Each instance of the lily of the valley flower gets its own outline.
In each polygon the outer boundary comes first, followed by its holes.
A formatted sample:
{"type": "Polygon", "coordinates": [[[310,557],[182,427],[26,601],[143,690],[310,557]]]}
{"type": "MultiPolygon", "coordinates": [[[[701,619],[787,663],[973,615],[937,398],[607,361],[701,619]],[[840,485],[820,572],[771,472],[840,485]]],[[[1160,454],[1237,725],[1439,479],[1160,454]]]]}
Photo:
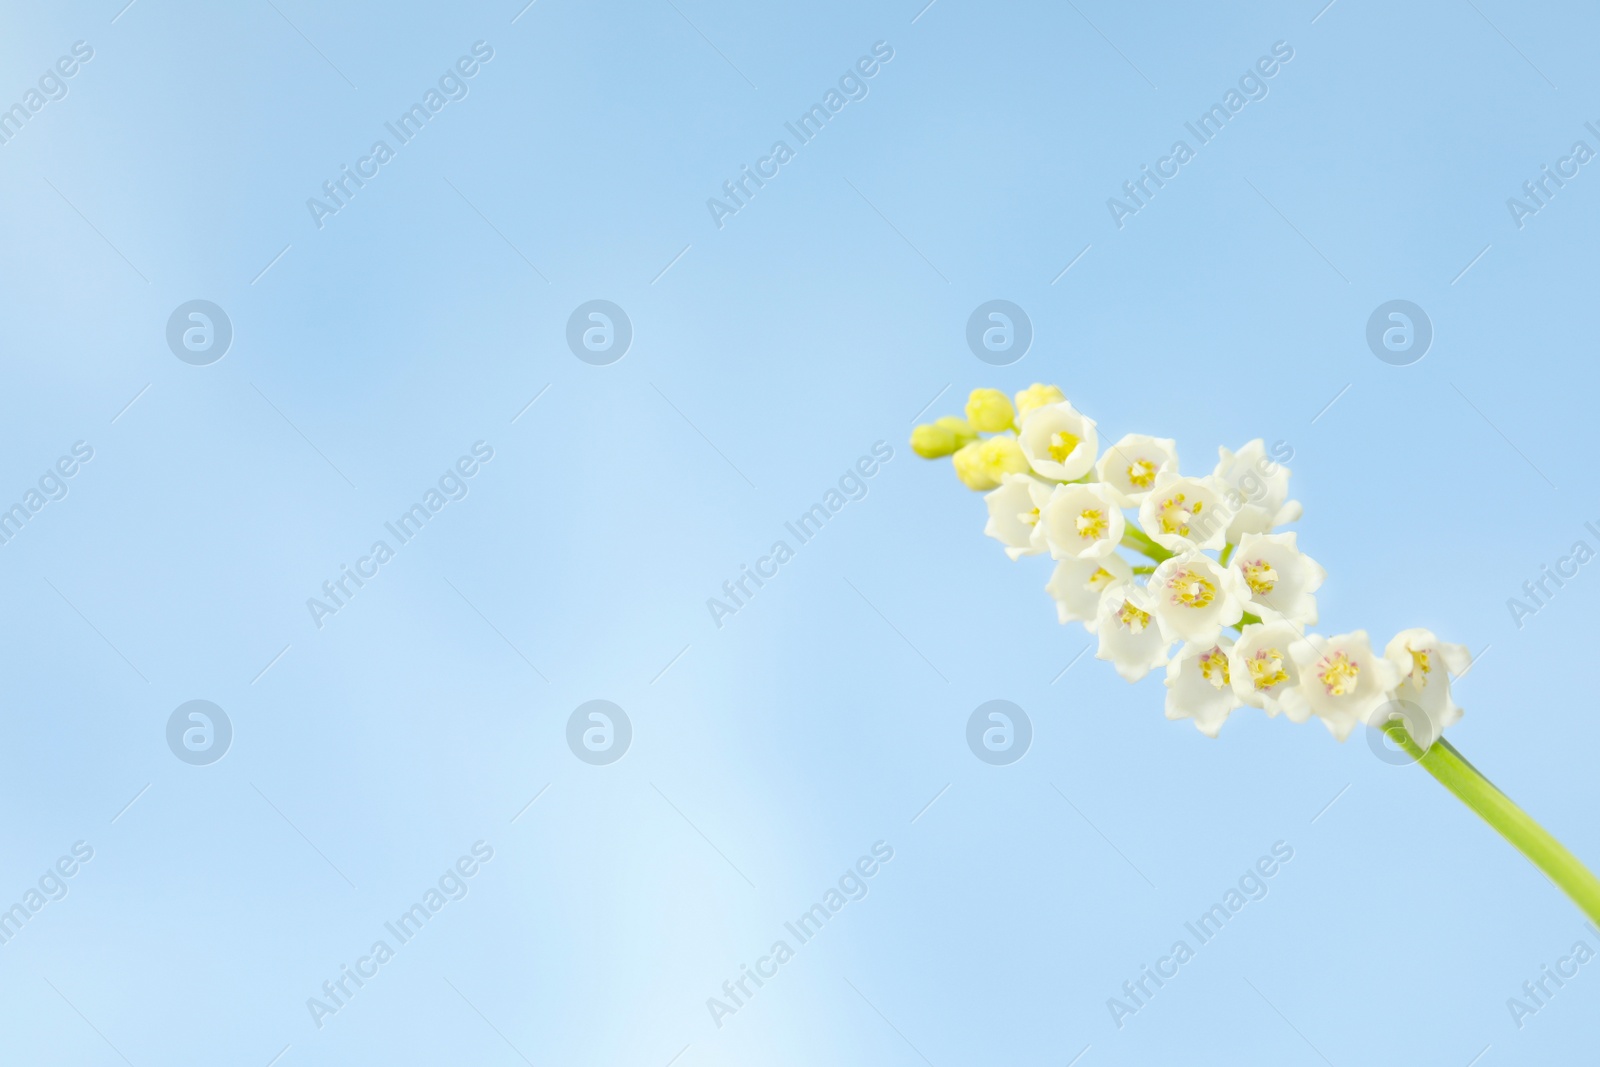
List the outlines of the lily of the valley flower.
{"type": "Polygon", "coordinates": [[[1450,676],[1460,677],[1470,665],[1471,657],[1466,646],[1440,642],[1429,629],[1413,628],[1399,632],[1386,646],[1384,656],[1400,671],[1400,680],[1394,691],[1394,699],[1415,705],[1429,718],[1430,731],[1415,723],[1409,724],[1408,733],[1425,749],[1441,736],[1443,730],[1462,718],[1462,709],[1454,703],[1450,690],[1450,676]]]}
{"type": "Polygon", "coordinates": [[[1139,522],[1145,533],[1168,551],[1178,552],[1194,549],[1222,549],[1228,522],[1221,506],[1222,488],[1211,478],[1182,477],[1170,474],[1158,477],[1153,491],[1139,505],[1139,522]]]}
{"type": "Polygon", "coordinates": [[[1196,550],[1176,555],[1157,566],[1147,583],[1153,612],[1164,635],[1169,640],[1209,645],[1215,642],[1222,630],[1240,621],[1249,593],[1244,578],[1238,573],[1196,550]]]}
{"type": "Polygon", "coordinates": [[[1097,483],[1080,484],[1056,484],[1042,513],[1042,535],[1055,559],[1101,558],[1112,554],[1120,542],[1126,526],[1125,517],[1104,486],[1097,483]]]}
{"type": "Polygon", "coordinates": [[[1265,606],[1291,622],[1306,626],[1316,624],[1318,613],[1314,593],[1327,577],[1324,568],[1298,550],[1296,532],[1290,531],[1276,534],[1246,533],[1240,538],[1230,566],[1241,574],[1248,587],[1251,601],[1265,606]]]}
{"type": "Polygon", "coordinates": [[[1245,533],[1263,533],[1299,518],[1302,510],[1300,502],[1287,500],[1290,471],[1269,457],[1262,439],[1254,439],[1235,453],[1225,447],[1219,447],[1219,461],[1213,475],[1224,490],[1231,517],[1227,529],[1227,541],[1237,543],[1245,533]]]}
{"type": "Polygon", "coordinates": [[[1367,632],[1359,630],[1329,638],[1321,635],[1308,635],[1304,642],[1309,648],[1300,665],[1300,687],[1311,712],[1319,717],[1338,740],[1344,741],[1356,725],[1367,722],[1390,698],[1390,694],[1400,681],[1401,671],[1390,659],[1373,654],[1367,632]]]}
{"type": "Polygon", "coordinates": [[[1119,584],[1133,584],[1134,576],[1130,565],[1116,554],[1099,558],[1077,559],[1070,558],[1059,561],[1045,587],[1056,604],[1059,621],[1063,624],[1074,621],[1082,622],[1089,633],[1096,633],[1100,602],[1110,589],[1119,584]]]}
{"type": "Polygon", "coordinates": [[[1002,543],[1008,556],[1013,560],[1042,552],[1046,546],[1039,526],[1042,509],[1051,498],[1051,486],[1029,474],[1014,473],[1003,475],[1000,487],[985,495],[989,516],[984,532],[1002,543]]]}
{"type": "Polygon", "coordinates": [[[1098,610],[1096,631],[1098,638],[1097,658],[1110,662],[1120,675],[1130,682],[1139,680],[1152,670],[1167,663],[1170,641],[1165,638],[1153,617],[1148,593],[1137,585],[1115,585],[1101,599],[1098,610]]]}
{"type": "Polygon", "coordinates": [[[1270,717],[1284,713],[1293,723],[1306,722],[1311,712],[1305,696],[1300,687],[1301,673],[1300,661],[1309,651],[1304,638],[1294,625],[1279,619],[1245,626],[1229,653],[1231,684],[1242,702],[1265,710],[1270,717]]]}
{"type": "Polygon", "coordinates": [[[1022,451],[1035,472],[1043,477],[1059,481],[1075,481],[1092,470],[1098,450],[1098,440],[1095,422],[1078,412],[1066,401],[1036,407],[1023,419],[1019,440],[1022,451]]]}
{"type": "Polygon", "coordinates": [[[1174,441],[1141,434],[1128,434],[1109,447],[1101,457],[1096,467],[1099,482],[1111,489],[1118,504],[1124,507],[1137,507],[1154,488],[1158,477],[1165,473],[1178,474],[1178,460],[1174,441]]]}
{"type": "Polygon", "coordinates": [[[1234,642],[1224,635],[1213,642],[1189,643],[1167,664],[1165,714],[1169,720],[1191,719],[1200,731],[1215,739],[1229,714],[1242,703],[1231,684],[1229,650],[1234,642]]]}

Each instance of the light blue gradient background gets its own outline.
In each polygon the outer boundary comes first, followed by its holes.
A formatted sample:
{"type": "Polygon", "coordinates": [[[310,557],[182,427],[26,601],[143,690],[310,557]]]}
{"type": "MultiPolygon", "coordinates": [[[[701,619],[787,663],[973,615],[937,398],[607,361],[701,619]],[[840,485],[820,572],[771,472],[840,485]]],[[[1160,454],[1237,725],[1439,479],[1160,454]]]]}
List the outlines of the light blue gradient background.
{"type": "Polygon", "coordinates": [[[1504,1001],[1587,932],[1565,898],[1418,769],[1385,766],[1364,745],[1244,711],[1215,742],[1162,717],[1159,679],[1129,687],[1089,655],[1081,628],[1056,626],[1041,560],[1012,564],[982,535],[983,503],[903,444],[922,405],[952,413],[972,386],[1055,381],[1113,437],[1134,430],[1175,437],[1190,469],[1255,436],[1291,443],[1302,546],[1327,567],[1322,629],[1429,627],[1486,654],[1460,689],[1459,747],[1581,856],[1598,863],[1593,564],[1519,632],[1504,602],[1598,518],[1592,391],[1597,175],[1590,166],[1519,233],[1504,202],[1600,119],[1590,8],[1496,0],[1317,4],[1073,5],[886,4],[568,3],[439,5],[198,3],[7,5],[0,41],[0,99],[9,104],[79,38],[96,56],[0,154],[1,496],[9,504],[80,437],[96,457],[0,554],[6,904],[79,838],[96,856],[0,953],[5,1062],[37,1064],[508,1064],[1067,1064],[1308,1063],[1533,1064],[1592,1058],[1600,963],[1592,963],[1519,1033],[1504,1001]],[[496,459],[320,633],[303,603],[480,438],[496,459]],[[497,53],[454,102],[319,233],[303,204],[480,38],[497,53]],[[871,86],[720,232],[704,203],[880,39],[896,51],[871,86]],[[496,858],[321,1031],[304,1002],[480,837],[496,858]],[[1278,839],[1296,858],[1120,1032],[1104,1004],[1278,839]],[[1120,233],[1104,204],[1280,39],[1296,58],[1120,233]],[[895,860],[720,1031],[704,1005],[878,839],[895,860]],[[896,457],[720,631],[704,603],[880,438],[896,457]],[[1426,307],[1437,329],[1432,352],[1406,369],[1380,364],[1362,340],[1369,311],[1396,296],[1426,307]],[[996,296],[1028,309],[1037,340],[1020,364],[987,368],[964,347],[967,313],[996,296]],[[964,747],[967,714],[996,696],[1027,708],[1036,738],[1020,764],[990,768],[964,747]],[[636,340],[615,366],[581,364],[562,340],[571,309],[598,296],[628,309],[636,340]],[[572,708],[601,696],[629,711],[634,748],[609,768],[580,764],[562,738],[572,708]],[[226,307],[236,338],[221,363],[193,368],[165,348],[166,317],[194,297],[226,307]],[[236,737],[221,763],[190,768],[165,748],[167,715],[195,697],[226,708],[236,737]]]}

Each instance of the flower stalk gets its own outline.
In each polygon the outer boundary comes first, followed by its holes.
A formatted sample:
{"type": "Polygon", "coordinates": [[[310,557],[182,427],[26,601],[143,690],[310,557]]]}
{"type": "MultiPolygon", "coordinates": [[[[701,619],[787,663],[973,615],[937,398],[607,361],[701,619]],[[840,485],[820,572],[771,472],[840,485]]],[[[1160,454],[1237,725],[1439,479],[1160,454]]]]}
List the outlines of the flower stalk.
{"type": "Polygon", "coordinates": [[[1500,790],[1443,737],[1425,751],[1408,734],[1403,724],[1397,721],[1386,726],[1386,734],[1447,789],[1518,850],[1570,898],[1591,921],[1600,925],[1600,880],[1560,842],[1500,790]]]}
{"type": "Polygon", "coordinates": [[[1162,562],[1172,557],[1174,553],[1164,548],[1141,530],[1131,525],[1125,528],[1121,542],[1125,546],[1143,555],[1157,563],[1162,562]]]}

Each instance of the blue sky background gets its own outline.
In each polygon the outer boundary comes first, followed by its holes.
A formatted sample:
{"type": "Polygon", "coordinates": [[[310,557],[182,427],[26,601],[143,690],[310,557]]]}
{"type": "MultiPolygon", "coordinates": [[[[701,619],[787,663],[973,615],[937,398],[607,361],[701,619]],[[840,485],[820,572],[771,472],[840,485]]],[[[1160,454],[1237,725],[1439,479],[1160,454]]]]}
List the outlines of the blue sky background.
{"type": "Polygon", "coordinates": [[[1362,742],[1242,711],[1215,742],[1163,717],[1159,678],[1130,687],[1089,655],[1081,628],[1056,625],[1040,559],[1011,564],[982,534],[983,502],[904,444],[917,416],[957,412],[969,388],[1057,381],[1110,439],[1132,430],[1176,438],[1187,470],[1256,436],[1291,444],[1301,546],[1326,567],[1322,630],[1432,628],[1483,656],[1460,687],[1459,748],[1581,856],[1597,864],[1592,564],[1519,629],[1505,603],[1598,520],[1591,395],[1597,186],[1591,163],[1519,230],[1505,202],[1600,123],[1592,9],[1473,0],[1193,5],[668,2],[419,5],[99,1],[7,6],[0,42],[0,103],[10,105],[80,39],[94,55],[0,151],[0,498],[12,503],[79,440],[95,455],[0,553],[4,837],[0,897],[16,901],[77,840],[95,855],[0,953],[8,1059],[36,1064],[738,1064],[1553,1063],[1578,1059],[1600,1002],[1600,963],[1591,963],[1519,1031],[1505,1001],[1590,933],[1567,900],[1420,770],[1381,763],[1362,742]],[[1105,1002],[1280,840],[1295,858],[1120,1031],[1105,1002]],[[304,604],[480,440],[495,458],[320,631],[304,604]],[[880,440],[895,451],[854,501],[719,630],[704,604],[880,440]],[[715,1026],[705,1002],[880,840],[894,859],[736,1015],[715,1026]],[[868,87],[720,230],[705,203],[881,40],[894,50],[868,87]],[[1120,230],[1105,204],[1281,40],[1295,55],[1227,128],[1120,230]],[[320,1030],[305,1004],[480,839],[494,858],[320,1030]],[[479,40],[494,59],[321,230],[305,206],[479,40]],[[990,368],[965,347],[966,316],[995,297],[1025,308],[1036,340],[1016,365],[990,368]],[[966,717],[997,697],[1026,708],[1035,738],[1020,763],[989,767],[965,748],[966,717]],[[1366,317],[1396,297],[1425,308],[1436,338],[1420,363],[1394,368],[1365,347],[1366,317]],[[635,737],[620,762],[590,767],[565,746],[567,716],[597,697],[626,709],[635,737]],[[567,316],[591,298],[625,308],[635,339],[619,363],[591,367],[566,348],[567,316]],[[225,708],[235,736],[220,762],[190,767],[166,748],[167,717],[192,698],[225,708]],[[198,298],[225,308],[235,339],[219,363],[181,363],[163,337],[172,309],[198,298]]]}

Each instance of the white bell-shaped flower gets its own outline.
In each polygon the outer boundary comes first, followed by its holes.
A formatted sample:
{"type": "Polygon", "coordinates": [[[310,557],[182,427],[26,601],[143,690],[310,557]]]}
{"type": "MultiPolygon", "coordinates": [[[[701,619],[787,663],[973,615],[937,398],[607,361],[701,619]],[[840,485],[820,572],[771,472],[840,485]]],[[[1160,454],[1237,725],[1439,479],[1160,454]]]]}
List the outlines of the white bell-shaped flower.
{"type": "Polygon", "coordinates": [[[1243,703],[1264,709],[1270,717],[1284,713],[1292,722],[1301,723],[1309,719],[1310,709],[1300,688],[1301,662],[1311,651],[1300,631],[1293,625],[1278,618],[1244,626],[1229,652],[1231,685],[1243,703]]]}
{"type": "Polygon", "coordinates": [[[1315,625],[1318,615],[1315,592],[1327,577],[1324,568],[1298,550],[1296,532],[1289,531],[1275,534],[1243,533],[1231,560],[1231,568],[1241,574],[1248,587],[1251,600],[1270,609],[1289,621],[1304,626],[1315,625]]]}
{"type": "Polygon", "coordinates": [[[1098,450],[1096,423],[1080,413],[1067,401],[1035,407],[1023,419],[1019,436],[1020,447],[1035,472],[1043,477],[1059,481],[1076,481],[1092,469],[1098,450]]]}
{"type": "Polygon", "coordinates": [[[1400,669],[1388,659],[1373,652],[1366,632],[1359,630],[1329,638],[1313,634],[1304,639],[1312,652],[1300,662],[1300,688],[1312,713],[1319,717],[1337,740],[1344,741],[1355,727],[1368,721],[1389,700],[1401,677],[1400,669]]]}
{"type": "Polygon", "coordinates": [[[1471,657],[1466,646],[1439,641],[1432,631],[1420,627],[1400,631],[1386,646],[1384,656],[1400,671],[1400,680],[1393,693],[1394,699],[1415,705],[1428,718],[1431,729],[1426,737],[1416,723],[1410,725],[1409,732],[1419,745],[1427,748],[1442,735],[1443,730],[1462,718],[1462,710],[1453,700],[1450,689],[1451,679],[1464,673],[1470,665],[1471,657]]]}
{"type": "Polygon", "coordinates": [[[1110,662],[1123,678],[1131,682],[1138,681],[1153,669],[1166,664],[1171,643],[1163,636],[1151,613],[1148,595],[1145,590],[1134,584],[1114,586],[1100,601],[1097,619],[1098,648],[1095,657],[1110,662]]]}
{"type": "Polygon", "coordinates": [[[1057,563],[1045,588],[1056,604],[1059,621],[1063,624],[1074,621],[1082,622],[1089,633],[1096,632],[1101,599],[1117,584],[1133,584],[1134,577],[1131,567],[1122,557],[1114,554],[1105,557],[1082,559],[1064,559],[1057,563]]]}
{"type": "Polygon", "coordinates": [[[1100,558],[1112,554],[1120,542],[1127,524],[1124,515],[1105,486],[1095,483],[1056,484],[1043,510],[1041,522],[1043,537],[1054,559],[1100,558]]]}
{"type": "Polygon", "coordinates": [[[987,493],[984,498],[990,514],[983,533],[1002,542],[1011,560],[1043,552],[1046,546],[1039,525],[1043,506],[1050,498],[1051,486],[1030,475],[1013,473],[1002,476],[1000,487],[987,493]]]}
{"type": "Polygon", "coordinates": [[[1213,475],[1224,489],[1224,501],[1230,516],[1226,540],[1237,544],[1245,533],[1262,533],[1299,518],[1302,510],[1299,501],[1288,501],[1290,470],[1269,456],[1263,440],[1255,438],[1235,453],[1225,447],[1219,447],[1219,461],[1213,475]]]}
{"type": "Polygon", "coordinates": [[[1174,441],[1141,434],[1128,434],[1109,447],[1096,464],[1097,480],[1109,488],[1116,502],[1122,507],[1137,507],[1154,488],[1158,477],[1164,474],[1178,475],[1179,465],[1174,441]]]}
{"type": "Polygon", "coordinates": [[[1141,502],[1138,515],[1140,525],[1146,534],[1169,551],[1180,552],[1192,549],[1221,550],[1229,521],[1222,507],[1222,487],[1210,477],[1198,478],[1169,475],[1160,475],[1152,492],[1141,502]]]}
{"type": "Polygon", "coordinates": [[[1222,629],[1240,621],[1250,592],[1241,574],[1198,551],[1188,551],[1169,558],[1156,567],[1147,585],[1154,614],[1165,636],[1170,640],[1209,645],[1215,642],[1222,629]]]}
{"type": "Polygon", "coordinates": [[[1231,683],[1228,651],[1234,642],[1222,635],[1214,643],[1187,643],[1167,665],[1165,714],[1168,719],[1191,719],[1200,731],[1214,739],[1229,715],[1241,702],[1231,683]]]}

